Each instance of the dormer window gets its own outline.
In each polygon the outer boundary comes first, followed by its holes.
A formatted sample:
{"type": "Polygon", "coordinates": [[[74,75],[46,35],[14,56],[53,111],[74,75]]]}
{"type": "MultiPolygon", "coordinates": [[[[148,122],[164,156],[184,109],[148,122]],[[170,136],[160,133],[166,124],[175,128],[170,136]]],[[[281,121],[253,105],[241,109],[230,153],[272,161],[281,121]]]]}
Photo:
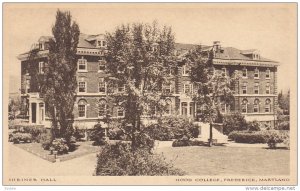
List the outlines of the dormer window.
{"type": "Polygon", "coordinates": [[[45,48],[44,43],[39,43],[39,50],[44,50],[45,48]]]}
{"type": "Polygon", "coordinates": [[[98,40],[97,43],[97,47],[106,47],[107,45],[106,41],[102,40],[98,40]]]}

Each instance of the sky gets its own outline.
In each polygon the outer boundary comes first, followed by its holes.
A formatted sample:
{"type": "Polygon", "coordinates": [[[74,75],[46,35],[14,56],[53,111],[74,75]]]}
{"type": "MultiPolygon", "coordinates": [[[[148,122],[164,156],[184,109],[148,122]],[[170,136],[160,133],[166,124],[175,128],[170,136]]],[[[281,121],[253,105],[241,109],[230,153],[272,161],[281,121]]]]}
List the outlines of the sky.
{"type": "Polygon", "coordinates": [[[156,20],[162,25],[166,25],[171,26],[175,34],[176,42],[208,45],[212,45],[213,41],[220,40],[223,47],[234,47],[240,49],[256,49],[260,51],[261,56],[280,62],[278,70],[278,91],[290,88],[289,80],[297,79],[290,76],[296,76],[297,52],[296,24],[297,18],[295,4],[273,4],[269,3],[233,4],[228,3],[224,4],[217,3],[207,4],[199,3],[195,4],[181,3],[165,4],[167,3],[154,4],[144,3],[136,4],[132,3],[122,4],[115,3],[111,4],[105,4],[101,3],[95,4],[86,3],[82,4],[70,4],[56,3],[48,4],[44,3],[36,4],[15,4],[4,3],[4,64],[12,79],[16,82],[9,85],[11,92],[15,92],[19,89],[20,75],[20,62],[16,57],[20,54],[28,51],[33,43],[37,42],[40,36],[47,35],[51,35],[51,29],[55,21],[55,16],[57,9],[66,10],[70,11],[74,20],[78,23],[82,33],[91,34],[99,34],[107,32],[111,32],[119,25],[125,23],[139,22],[150,23],[156,20]]]}

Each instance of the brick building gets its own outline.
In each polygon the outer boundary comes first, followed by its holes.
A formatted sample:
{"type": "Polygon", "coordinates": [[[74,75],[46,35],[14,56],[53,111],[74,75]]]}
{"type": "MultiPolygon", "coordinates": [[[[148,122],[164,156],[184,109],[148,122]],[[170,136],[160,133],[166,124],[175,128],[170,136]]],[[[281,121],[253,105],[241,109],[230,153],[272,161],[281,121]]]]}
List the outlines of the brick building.
{"type": "MultiPolygon", "coordinates": [[[[240,112],[245,116],[247,120],[255,120],[262,121],[268,125],[273,125],[272,121],[276,119],[275,115],[277,102],[277,62],[261,57],[258,50],[239,50],[235,48],[227,47],[222,48],[220,42],[216,41],[212,46],[203,46],[203,51],[213,51],[213,62],[215,70],[221,70],[227,75],[232,75],[236,71],[241,72],[242,78],[235,84],[235,102],[233,108],[226,105],[222,106],[222,112],[227,114],[234,111],[240,112]]],[[[124,117],[124,108],[107,103],[107,85],[104,79],[106,78],[104,57],[106,46],[104,35],[92,35],[80,34],[79,42],[77,50],[78,62],[77,75],[78,87],[75,106],[74,107],[75,125],[84,128],[90,128],[97,122],[99,118],[103,118],[107,108],[115,119],[124,117]]],[[[18,58],[21,62],[21,92],[23,111],[28,117],[28,123],[50,125],[45,104],[39,94],[39,89],[33,81],[43,74],[45,65],[47,61],[49,37],[41,36],[37,44],[33,45],[32,49],[37,51],[35,62],[28,62],[30,56],[29,52],[19,55],[18,58]]],[[[170,71],[170,75],[174,76],[173,81],[167,86],[163,86],[163,90],[171,94],[163,97],[168,107],[165,112],[165,115],[181,115],[192,118],[196,118],[198,109],[196,105],[188,95],[193,89],[193,85],[190,81],[190,69],[179,61],[177,67],[170,71]]],[[[176,49],[174,53],[179,58],[183,56],[196,45],[188,44],[183,44],[175,43],[176,49]]],[[[120,92],[124,91],[124,87],[120,86],[115,90],[120,92]]]]}

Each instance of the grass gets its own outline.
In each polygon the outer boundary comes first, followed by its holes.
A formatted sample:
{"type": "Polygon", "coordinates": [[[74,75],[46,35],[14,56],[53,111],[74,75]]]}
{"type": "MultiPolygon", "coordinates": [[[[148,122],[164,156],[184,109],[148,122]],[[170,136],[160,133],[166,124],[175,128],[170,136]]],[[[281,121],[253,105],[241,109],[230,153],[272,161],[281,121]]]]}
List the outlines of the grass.
{"type": "MultiPolygon", "coordinates": [[[[61,160],[59,161],[64,161],[68,160],[82,156],[92,153],[95,153],[99,151],[100,149],[100,147],[98,146],[94,146],[92,145],[92,141],[88,141],[86,142],[77,142],[76,145],[77,149],[74,151],[67,153],[69,154],[60,155],[57,157],[61,160]]],[[[51,156],[50,151],[46,150],[43,149],[40,143],[23,143],[19,144],[13,144],[33,154],[51,162],[55,162],[55,160],[54,155],[52,155],[51,156]]]]}
{"type": "Polygon", "coordinates": [[[289,175],[289,150],[275,150],[260,148],[225,147],[215,147],[191,146],[189,147],[166,147],[160,148],[155,152],[163,153],[167,160],[172,160],[174,166],[183,170],[189,175],[262,175],[289,175]]]}

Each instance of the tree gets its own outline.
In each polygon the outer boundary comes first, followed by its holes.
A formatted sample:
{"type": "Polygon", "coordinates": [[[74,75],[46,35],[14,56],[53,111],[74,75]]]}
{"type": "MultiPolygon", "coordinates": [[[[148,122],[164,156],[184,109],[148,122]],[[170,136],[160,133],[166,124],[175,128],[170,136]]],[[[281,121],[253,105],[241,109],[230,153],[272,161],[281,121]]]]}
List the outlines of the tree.
{"type": "Polygon", "coordinates": [[[64,12],[57,10],[55,25],[52,27],[53,39],[50,39],[49,46],[49,52],[48,63],[45,68],[45,72],[40,91],[43,97],[50,115],[53,129],[55,129],[54,137],[63,137],[68,141],[71,135],[73,127],[72,128],[74,118],[73,113],[77,84],[76,76],[77,66],[76,50],[78,45],[80,30],[79,32],[79,27],[76,22],[72,21],[72,18],[70,12],[64,12]]]}
{"type": "Polygon", "coordinates": [[[171,28],[164,26],[161,30],[155,21],[152,25],[148,24],[138,23],[119,26],[113,33],[107,33],[107,52],[106,56],[107,66],[107,73],[111,74],[108,80],[109,94],[116,107],[123,107],[125,111],[124,125],[128,127],[127,132],[132,141],[132,148],[134,149],[140,146],[138,138],[141,133],[141,115],[145,112],[155,109],[158,111],[163,111],[163,104],[161,100],[162,85],[168,82],[168,72],[171,67],[175,67],[176,63],[173,56],[174,50],[174,36],[171,28]],[[122,91],[115,91],[119,87],[122,91]]]}
{"type": "Polygon", "coordinates": [[[232,89],[234,82],[238,77],[235,73],[234,78],[226,74],[221,71],[215,70],[212,61],[212,52],[203,52],[201,46],[198,46],[195,50],[191,51],[186,57],[185,64],[190,65],[191,69],[191,80],[195,85],[197,92],[193,92],[192,96],[194,100],[202,109],[202,116],[200,116],[201,121],[210,123],[210,132],[209,145],[212,146],[212,142],[213,136],[212,132],[213,124],[217,118],[219,112],[222,104],[231,105],[233,102],[233,93],[232,89]]]}
{"type": "Polygon", "coordinates": [[[283,113],[289,115],[290,105],[289,106],[290,96],[290,90],[288,90],[287,94],[283,94],[282,90],[278,95],[278,101],[279,109],[280,107],[283,111],[283,113]]]}

